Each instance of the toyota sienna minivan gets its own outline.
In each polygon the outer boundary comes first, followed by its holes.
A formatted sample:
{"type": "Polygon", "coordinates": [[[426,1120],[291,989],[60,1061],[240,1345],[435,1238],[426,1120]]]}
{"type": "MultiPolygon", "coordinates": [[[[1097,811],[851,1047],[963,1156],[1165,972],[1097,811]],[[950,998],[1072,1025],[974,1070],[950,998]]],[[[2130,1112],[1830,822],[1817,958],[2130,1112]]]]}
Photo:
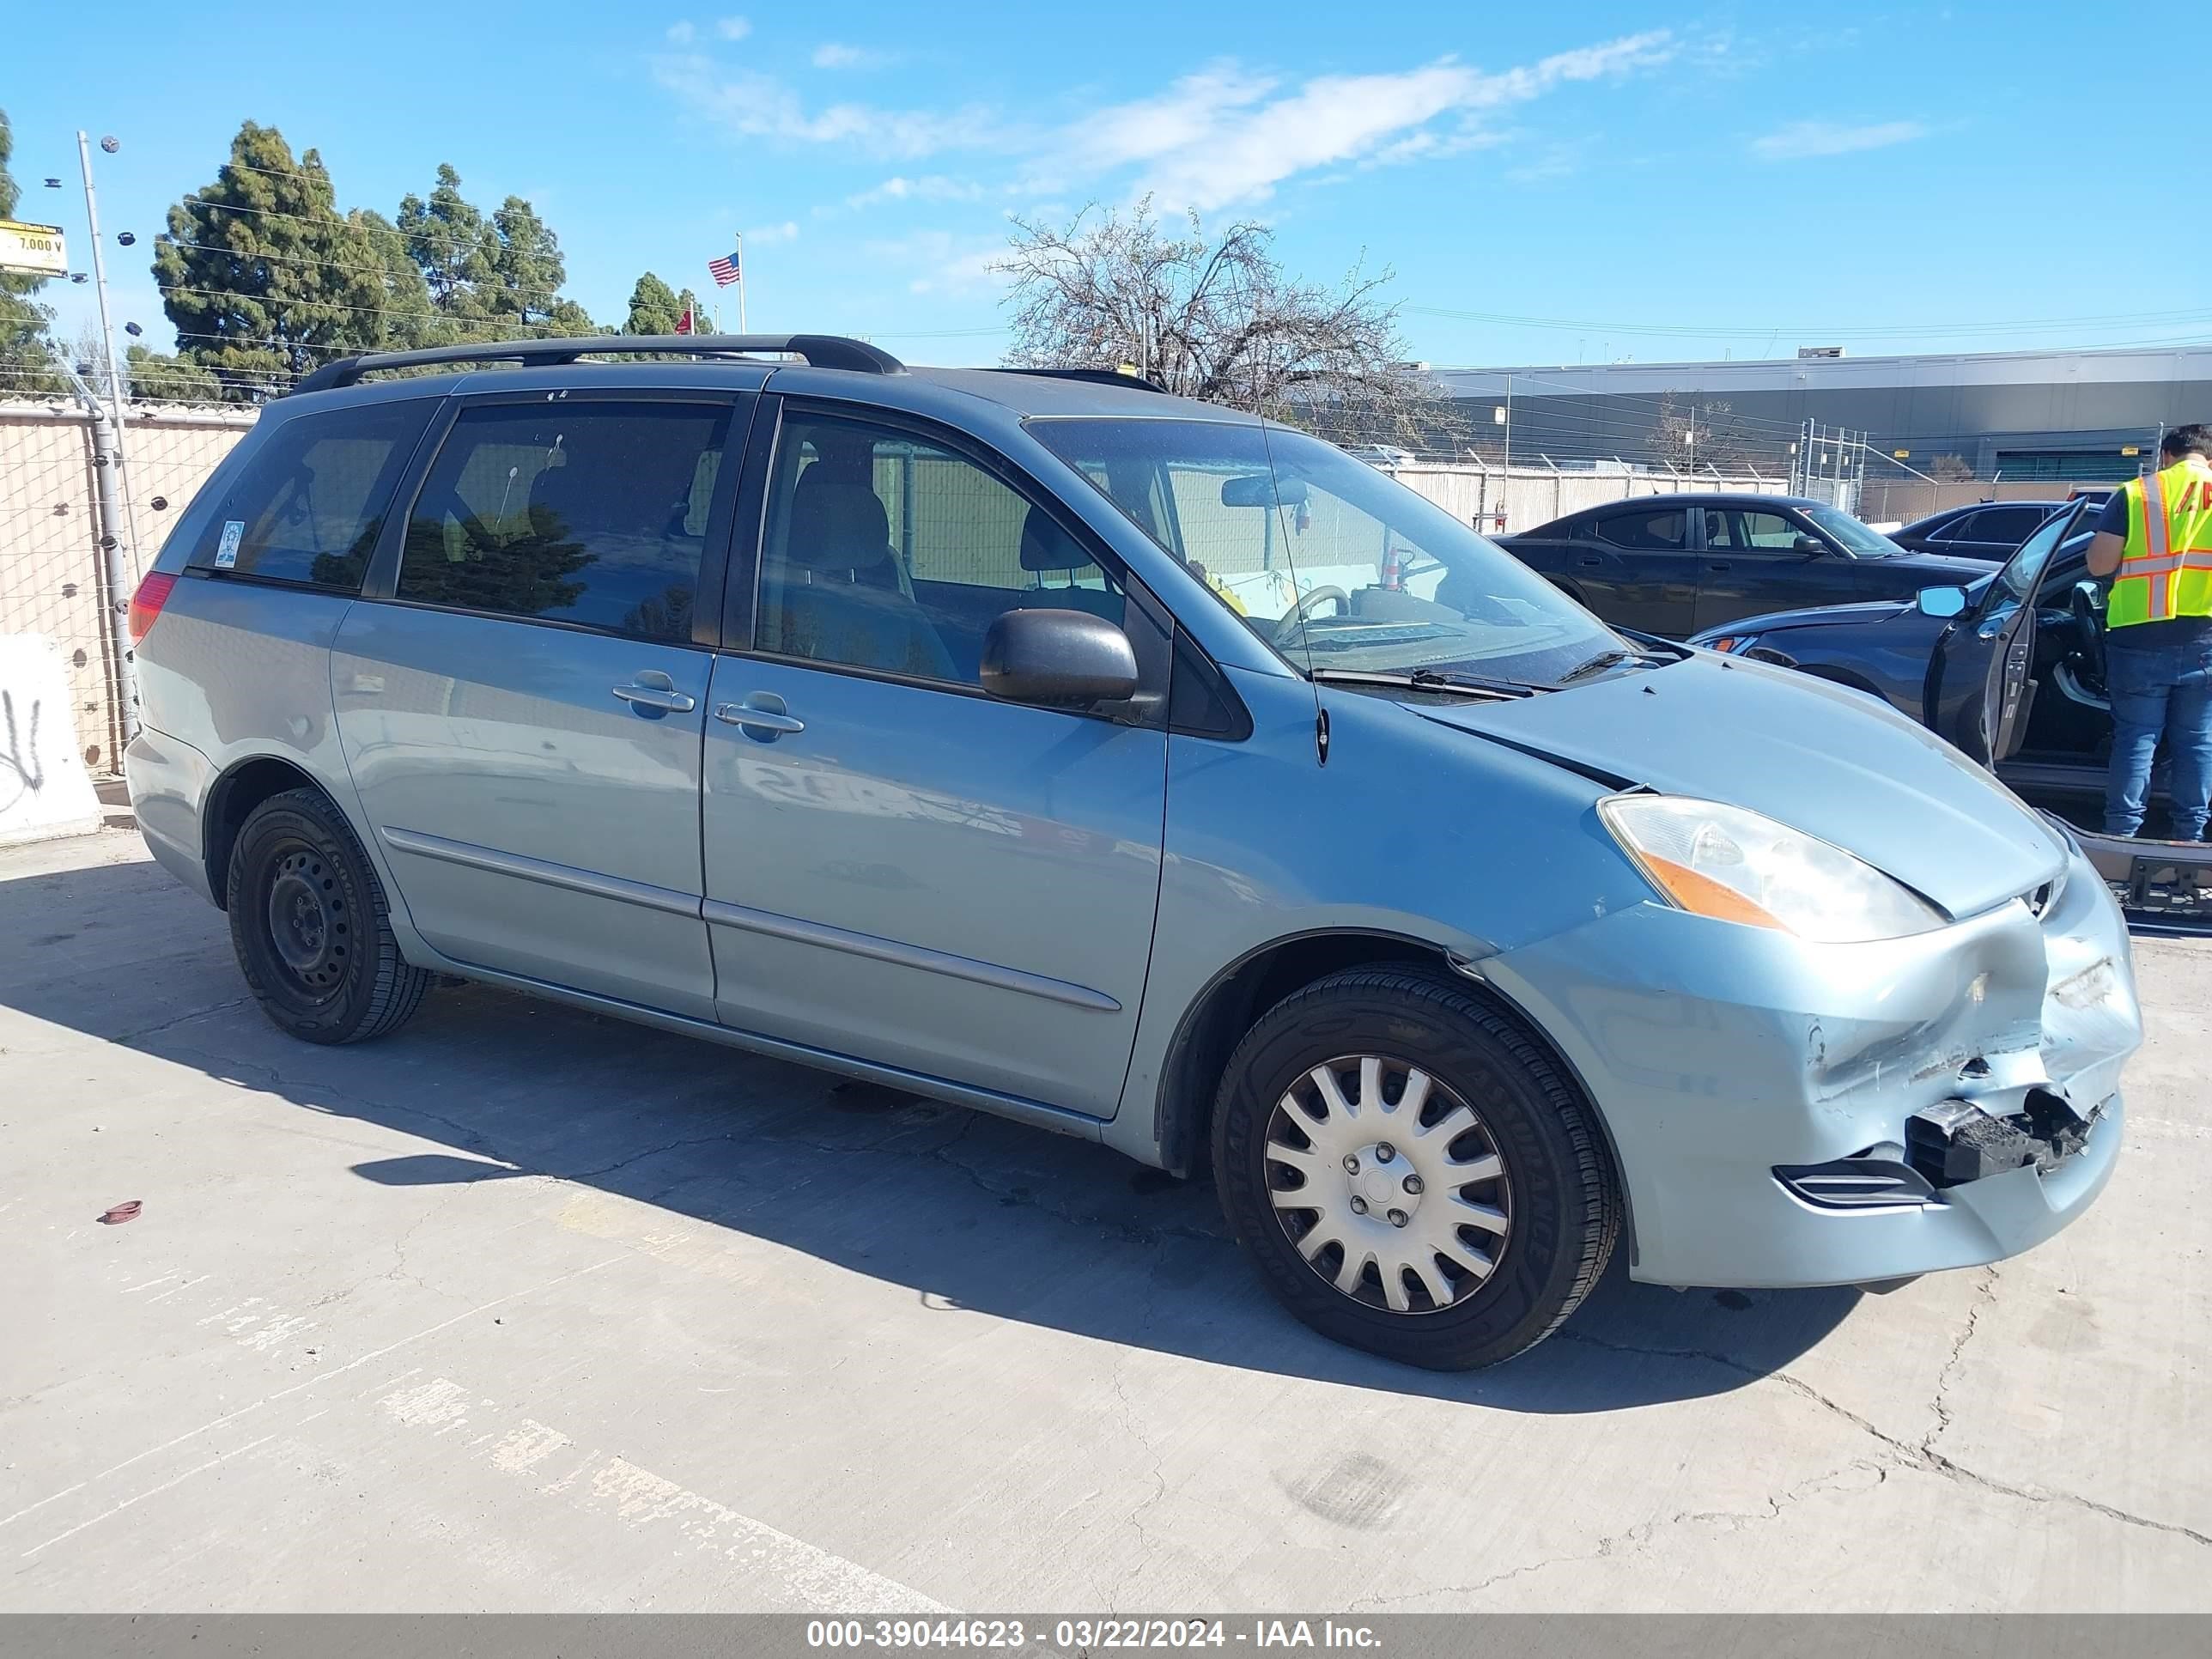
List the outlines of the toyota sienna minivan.
{"type": "Polygon", "coordinates": [[[1887,1281],[2022,1251],[2078,1217],[2109,1178],[2123,1135],[2119,1074],[2142,1030],[2119,911],[2069,836],[1930,733],[1846,689],[1608,629],[1473,531],[1382,473],[1300,432],[1097,371],[916,370],[859,341],[794,336],[568,339],[333,362],[269,408],[182,516],[131,605],[143,718],[127,758],[135,811],[155,857],[227,913],[242,975],[271,1020],[308,1042],[343,1043],[393,1032],[441,976],[477,980],[1095,1139],[1181,1176],[1209,1168],[1233,1231],[1276,1296],[1325,1334],[1418,1365],[1470,1368],[1525,1351],[1569,1316],[1619,1248],[1634,1279],[1673,1285],[1806,1286],[1887,1281]]]}

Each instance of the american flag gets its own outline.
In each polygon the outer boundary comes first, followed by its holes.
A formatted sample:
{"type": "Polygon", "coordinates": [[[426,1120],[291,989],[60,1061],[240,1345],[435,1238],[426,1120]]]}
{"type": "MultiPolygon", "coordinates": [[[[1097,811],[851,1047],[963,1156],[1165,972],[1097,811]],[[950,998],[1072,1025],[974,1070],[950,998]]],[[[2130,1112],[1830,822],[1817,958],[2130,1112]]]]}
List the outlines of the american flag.
{"type": "Polygon", "coordinates": [[[737,255],[733,255],[718,258],[709,261],[709,270],[716,286],[727,286],[740,282],[741,273],[737,255]]]}

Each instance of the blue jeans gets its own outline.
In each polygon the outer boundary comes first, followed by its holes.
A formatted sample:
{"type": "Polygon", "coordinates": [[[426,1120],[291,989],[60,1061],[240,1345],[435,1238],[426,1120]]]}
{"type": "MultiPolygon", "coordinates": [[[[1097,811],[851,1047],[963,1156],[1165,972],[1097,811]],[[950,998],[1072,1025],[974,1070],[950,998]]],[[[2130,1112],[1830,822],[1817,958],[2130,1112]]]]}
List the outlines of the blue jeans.
{"type": "Polygon", "coordinates": [[[2109,835],[2135,836],[2142,829],[2154,752],[2162,732],[2166,739],[2171,764],[2172,835],[2178,840],[2203,840],[2208,815],[2208,793],[2212,793],[2212,637],[2168,644],[2135,645],[2108,636],[2106,678],[2112,707],[2113,737],[2106,791],[2105,830],[2109,835]]]}

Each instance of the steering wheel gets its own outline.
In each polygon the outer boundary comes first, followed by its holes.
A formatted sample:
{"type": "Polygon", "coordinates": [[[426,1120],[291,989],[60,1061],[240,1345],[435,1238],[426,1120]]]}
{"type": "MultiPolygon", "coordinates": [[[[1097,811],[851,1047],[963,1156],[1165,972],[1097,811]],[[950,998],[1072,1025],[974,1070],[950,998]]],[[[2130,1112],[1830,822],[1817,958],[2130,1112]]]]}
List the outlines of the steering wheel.
{"type": "Polygon", "coordinates": [[[1277,643],[1284,643],[1302,629],[1312,610],[1324,600],[1335,600],[1341,614],[1349,614],[1351,608],[1350,596],[1344,589],[1334,586],[1324,586],[1308,591],[1277,623],[1273,636],[1277,643]]]}

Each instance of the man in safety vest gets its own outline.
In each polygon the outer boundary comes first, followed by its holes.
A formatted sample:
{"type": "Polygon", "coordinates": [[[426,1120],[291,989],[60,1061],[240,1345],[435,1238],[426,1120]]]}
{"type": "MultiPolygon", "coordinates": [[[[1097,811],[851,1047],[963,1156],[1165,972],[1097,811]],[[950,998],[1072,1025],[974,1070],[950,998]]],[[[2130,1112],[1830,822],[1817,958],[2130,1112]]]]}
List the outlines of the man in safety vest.
{"type": "Polygon", "coordinates": [[[2212,784],[2212,426],[2190,425],[2168,433],[2161,442],[2159,471],[2124,485],[2102,508],[2086,559],[2092,575],[2113,578],[2106,608],[2106,674],[2114,726],[2106,804],[2106,833],[2132,837],[2142,830],[2154,755],[2163,732],[2171,758],[2172,834],[2179,840],[2203,840],[2212,784]]]}

